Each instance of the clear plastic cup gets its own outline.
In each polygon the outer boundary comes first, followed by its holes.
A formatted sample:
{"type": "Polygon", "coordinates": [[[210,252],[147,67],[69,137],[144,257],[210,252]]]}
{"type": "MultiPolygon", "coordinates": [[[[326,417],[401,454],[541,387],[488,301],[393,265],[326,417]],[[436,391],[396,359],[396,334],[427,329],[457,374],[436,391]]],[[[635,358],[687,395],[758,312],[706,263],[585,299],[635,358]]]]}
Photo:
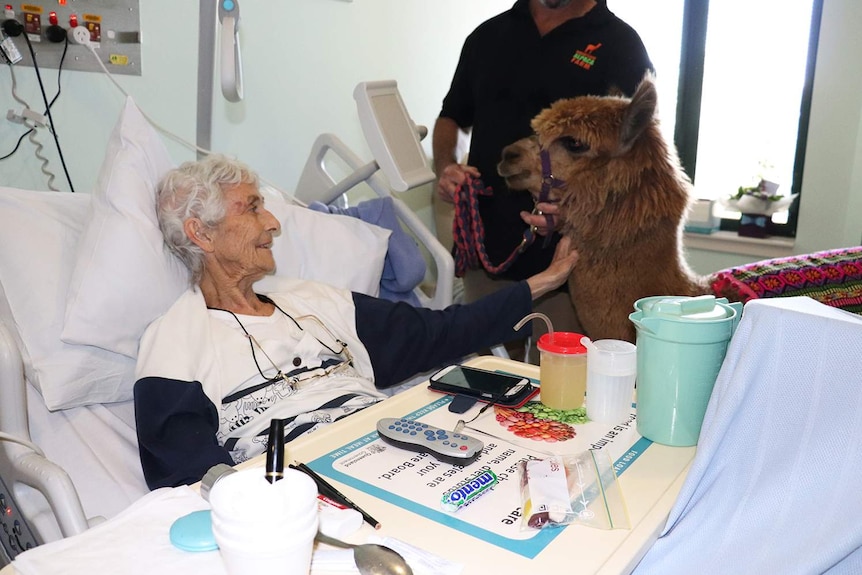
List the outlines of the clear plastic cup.
{"type": "Polygon", "coordinates": [[[627,341],[607,339],[584,343],[588,349],[587,358],[586,410],[588,419],[601,423],[614,424],[621,423],[632,410],[632,400],[637,372],[637,349],[635,345],[627,341]]]}
{"type": "Polygon", "coordinates": [[[572,332],[551,332],[541,336],[537,342],[537,347],[540,351],[540,400],[546,407],[565,411],[583,406],[586,389],[587,369],[587,349],[581,342],[584,335],[572,332]]]}

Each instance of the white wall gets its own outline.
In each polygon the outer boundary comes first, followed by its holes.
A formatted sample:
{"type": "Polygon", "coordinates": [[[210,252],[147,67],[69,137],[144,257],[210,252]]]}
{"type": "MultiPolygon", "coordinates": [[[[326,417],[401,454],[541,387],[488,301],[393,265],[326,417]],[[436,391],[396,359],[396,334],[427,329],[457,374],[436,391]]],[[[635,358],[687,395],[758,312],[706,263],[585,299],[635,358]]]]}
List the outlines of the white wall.
{"type": "MultiPolygon", "coordinates": [[[[242,3],[242,46],[245,68],[245,100],[235,105],[215,96],[212,149],[239,156],[275,184],[289,190],[295,184],[314,138],[322,132],[334,132],[361,156],[371,158],[362,137],[352,97],[353,87],[360,81],[395,78],[415,122],[431,127],[449,84],[464,37],[482,20],[510,7],[514,0],[299,0],[271,2],[247,0],[242,3]]],[[[825,3],[803,186],[802,211],[795,251],[799,253],[861,243],[862,234],[862,77],[861,54],[862,5],[855,0],[829,0],[825,3]]],[[[195,140],[198,2],[141,0],[143,76],[116,78],[149,116],[187,140],[195,140]]],[[[124,98],[100,73],[62,72],[62,94],[52,110],[66,161],[77,191],[92,190],[107,139],[124,98]]],[[[27,141],[12,159],[0,162],[0,185],[46,190],[45,180],[27,141]]],[[[1,119],[12,102],[10,74],[4,69],[0,71],[0,156],[13,148],[20,130],[1,119]]],[[[693,267],[702,273],[757,258],[695,250],[689,253],[693,267]]],[[[17,67],[18,92],[36,108],[41,100],[32,68],[17,67]]],[[[48,134],[40,136],[61,189],[68,189],[48,134]]],[[[410,204],[427,213],[429,187],[408,192],[410,204]]],[[[51,96],[56,83],[56,70],[43,69],[43,79],[51,96]]],[[[168,144],[177,162],[192,158],[193,154],[172,143],[168,144]]]]}
{"type": "Polygon", "coordinates": [[[837,2],[825,1],[813,97],[813,101],[803,185],[804,194],[812,193],[808,198],[803,194],[797,246],[809,252],[838,245],[858,245],[862,242],[862,189],[859,185],[862,167],[862,143],[859,128],[862,117],[862,66],[860,60],[862,41],[858,31],[862,25],[862,4],[848,0],[837,2]]]}

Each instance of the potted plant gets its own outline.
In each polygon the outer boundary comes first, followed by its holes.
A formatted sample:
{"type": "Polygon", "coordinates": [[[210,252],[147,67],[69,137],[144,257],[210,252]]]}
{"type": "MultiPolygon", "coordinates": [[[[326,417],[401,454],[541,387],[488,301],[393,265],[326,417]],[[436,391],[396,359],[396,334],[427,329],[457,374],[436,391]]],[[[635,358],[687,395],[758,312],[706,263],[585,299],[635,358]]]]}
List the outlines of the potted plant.
{"type": "Polygon", "coordinates": [[[772,215],[785,209],[791,204],[798,194],[786,196],[777,193],[778,184],[762,178],[757,186],[751,187],[740,186],[736,194],[722,200],[722,204],[727,208],[740,212],[741,216],[738,234],[742,236],[763,238],[768,236],[767,225],[772,215]]]}

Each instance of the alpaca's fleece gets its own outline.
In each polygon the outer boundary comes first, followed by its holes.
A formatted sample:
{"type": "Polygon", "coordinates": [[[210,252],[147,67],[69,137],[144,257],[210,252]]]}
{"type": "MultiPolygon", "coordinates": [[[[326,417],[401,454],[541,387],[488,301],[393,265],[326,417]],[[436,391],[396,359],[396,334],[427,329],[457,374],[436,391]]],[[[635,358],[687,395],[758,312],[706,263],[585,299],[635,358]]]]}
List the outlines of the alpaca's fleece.
{"type": "Polygon", "coordinates": [[[593,339],[635,339],[634,327],[628,319],[636,299],[654,295],[693,295],[709,293],[706,281],[692,273],[685,262],[681,242],[683,225],[689,207],[691,184],[681,168],[674,148],[666,143],[660,131],[656,114],[657,94],[652,78],[646,76],[631,98],[586,96],[558,101],[535,117],[531,125],[536,135],[505,147],[498,171],[512,189],[527,189],[538,199],[542,181],[540,149],[548,150],[552,175],[565,182],[565,186],[551,190],[551,199],[559,201],[559,231],[570,238],[580,257],[569,280],[570,294],[583,330],[593,339]]]}

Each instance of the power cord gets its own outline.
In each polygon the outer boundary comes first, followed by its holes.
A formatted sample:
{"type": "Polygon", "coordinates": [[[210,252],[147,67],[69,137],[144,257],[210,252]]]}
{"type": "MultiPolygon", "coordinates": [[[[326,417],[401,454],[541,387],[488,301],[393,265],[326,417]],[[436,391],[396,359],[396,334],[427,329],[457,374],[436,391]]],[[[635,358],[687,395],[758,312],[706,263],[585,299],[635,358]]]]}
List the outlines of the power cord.
{"type": "Polygon", "coordinates": [[[15,115],[10,109],[7,115],[7,119],[13,122],[18,122],[29,128],[19,140],[15,150],[26,135],[35,148],[34,153],[41,164],[41,170],[47,179],[47,187],[53,191],[59,191],[54,185],[55,176],[49,169],[49,160],[42,154],[43,146],[38,140],[36,127],[40,125],[44,126],[45,118],[32,111],[28,103],[17,94],[17,82],[14,67],[10,66],[10,73],[12,81],[12,95],[15,100],[23,106],[21,115],[15,115]]]}
{"type": "MultiPolygon", "coordinates": [[[[45,107],[51,133],[53,137],[60,161],[64,171],[65,176],[71,192],[75,191],[67,168],[51,113],[50,105],[47,98],[38,65],[36,55],[31,42],[28,36],[25,33],[23,36],[30,52],[34,69],[36,74],[45,107]]],[[[68,46],[68,39],[65,39],[66,47],[68,46]]]]}
{"type": "Polygon", "coordinates": [[[16,153],[20,146],[22,141],[31,133],[32,129],[31,129],[21,135],[18,140],[12,151],[5,155],[0,157],[0,161],[7,159],[16,153]]]}
{"type": "MultiPolygon", "coordinates": [[[[57,79],[57,91],[49,104],[50,109],[59,97],[61,93],[61,75],[68,49],[68,40],[64,46],[58,66],[57,79]]],[[[9,66],[12,85],[11,89],[13,98],[23,106],[27,110],[31,109],[28,103],[17,94],[17,83],[14,68],[14,62],[7,62],[9,66]]],[[[32,128],[21,135],[12,151],[5,155],[0,157],[0,161],[4,160],[12,156],[18,149],[23,139],[33,132],[32,128]]],[[[5,49],[0,44],[0,52],[5,53],[5,49]]]]}
{"type": "MultiPolygon", "coordinates": [[[[79,26],[74,28],[72,32],[74,41],[88,49],[96,62],[115,87],[126,97],[131,97],[116,80],[101,60],[90,40],[89,31],[83,27],[79,26]]],[[[152,119],[141,109],[141,113],[148,122],[158,131],[173,140],[193,151],[208,155],[214,152],[200,147],[178,136],[161,126],[152,119]]]]}
{"type": "MultiPolygon", "coordinates": [[[[35,154],[42,164],[41,169],[48,179],[48,188],[54,191],[59,191],[52,185],[55,178],[53,173],[48,170],[48,159],[41,155],[42,145],[36,138],[37,130],[27,121],[44,123],[45,118],[32,111],[28,103],[17,94],[17,82],[14,65],[9,61],[10,76],[12,81],[11,91],[13,98],[23,106],[23,113],[17,117],[13,114],[7,113],[7,119],[18,122],[30,128],[18,138],[12,151],[0,157],[0,161],[7,159],[16,153],[25,137],[29,137],[29,139],[36,149],[35,154]]],[[[61,93],[61,74],[68,49],[68,42],[66,42],[59,62],[57,78],[57,91],[49,104],[49,108],[53,106],[61,93]]]]}
{"type": "MultiPolygon", "coordinates": [[[[131,97],[116,80],[101,60],[95,50],[90,41],[89,32],[84,28],[78,25],[72,32],[74,41],[88,49],[99,66],[110,81],[125,97],[131,97]]],[[[196,152],[206,155],[210,155],[215,152],[198,146],[184,139],[161,126],[151,118],[142,110],[140,111],[144,118],[159,132],[190,150],[196,152]]],[[[291,201],[302,207],[308,207],[305,203],[292,195],[285,192],[278,187],[264,178],[259,176],[261,182],[275,189],[291,201]]]]}

